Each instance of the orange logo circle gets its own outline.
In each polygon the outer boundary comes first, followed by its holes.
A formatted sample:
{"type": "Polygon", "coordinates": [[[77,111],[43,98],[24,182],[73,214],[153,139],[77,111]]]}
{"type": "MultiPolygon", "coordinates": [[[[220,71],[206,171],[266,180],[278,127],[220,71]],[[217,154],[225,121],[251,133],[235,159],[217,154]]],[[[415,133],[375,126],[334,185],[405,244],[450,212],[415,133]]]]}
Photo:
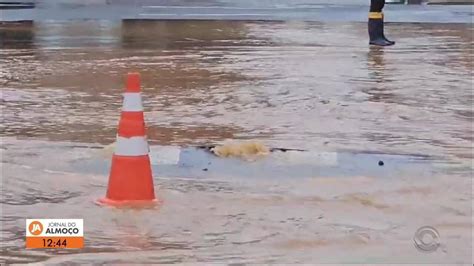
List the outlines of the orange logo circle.
{"type": "Polygon", "coordinates": [[[43,229],[43,225],[38,221],[35,221],[31,222],[28,228],[30,233],[33,235],[38,235],[42,233],[43,229]]]}

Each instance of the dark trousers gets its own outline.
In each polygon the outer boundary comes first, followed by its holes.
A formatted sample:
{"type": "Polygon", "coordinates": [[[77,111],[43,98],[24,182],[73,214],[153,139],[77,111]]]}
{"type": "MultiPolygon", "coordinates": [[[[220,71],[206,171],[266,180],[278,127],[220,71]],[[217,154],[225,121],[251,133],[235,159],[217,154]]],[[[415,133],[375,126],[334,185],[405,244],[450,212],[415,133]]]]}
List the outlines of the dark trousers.
{"type": "Polygon", "coordinates": [[[370,11],[371,12],[382,12],[382,10],[385,4],[385,0],[371,0],[370,11]]]}

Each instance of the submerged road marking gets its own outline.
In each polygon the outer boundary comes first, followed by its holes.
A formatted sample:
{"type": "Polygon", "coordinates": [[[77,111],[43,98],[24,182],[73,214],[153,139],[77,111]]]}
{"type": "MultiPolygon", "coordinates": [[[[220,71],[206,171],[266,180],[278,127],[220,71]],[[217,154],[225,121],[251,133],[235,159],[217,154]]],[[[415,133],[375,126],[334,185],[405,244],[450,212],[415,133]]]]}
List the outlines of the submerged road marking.
{"type": "Polygon", "coordinates": [[[173,16],[179,17],[188,16],[197,16],[206,17],[213,16],[215,17],[224,16],[268,16],[268,14],[232,14],[228,13],[220,14],[214,14],[192,13],[172,14],[149,13],[148,13],[140,13],[139,16],[168,16],[166,17],[173,16]]]}
{"type": "MultiPolygon", "coordinates": [[[[190,6],[192,7],[184,6],[142,6],[142,8],[155,9],[210,9],[231,10],[268,10],[270,11],[276,9],[304,9],[301,7],[296,8],[294,7],[271,7],[265,8],[257,7],[253,8],[235,7],[225,7],[205,6],[201,6],[203,7],[197,6],[190,6]]],[[[317,7],[319,9],[324,7],[317,7]]],[[[308,8],[303,8],[306,9],[308,8]]]]}

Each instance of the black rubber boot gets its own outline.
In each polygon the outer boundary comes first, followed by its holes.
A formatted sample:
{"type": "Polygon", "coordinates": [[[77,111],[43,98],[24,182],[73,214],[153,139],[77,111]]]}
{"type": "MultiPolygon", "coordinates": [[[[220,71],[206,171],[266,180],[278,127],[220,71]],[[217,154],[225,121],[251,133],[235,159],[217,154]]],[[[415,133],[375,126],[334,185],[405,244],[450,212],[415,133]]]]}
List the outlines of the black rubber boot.
{"type": "Polygon", "coordinates": [[[384,18],[382,14],[382,30],[381,28],[382,32],[382,37],[383,37],[385,41],[389,43],[389,45],[394,45],[395,43],[395,41],[391,41],[386,38],[384,34],[384,18]]]}
{"type": "Polygon", "coordinates": [[[382,14],[380,14],[380,18],[369,18],[368,24],[368,28],[370,41],[370,45],[384,46],[388,46],[393,45],[396,43],[392,41],[389,41],[384,35],[384,23],[382,14]]]}

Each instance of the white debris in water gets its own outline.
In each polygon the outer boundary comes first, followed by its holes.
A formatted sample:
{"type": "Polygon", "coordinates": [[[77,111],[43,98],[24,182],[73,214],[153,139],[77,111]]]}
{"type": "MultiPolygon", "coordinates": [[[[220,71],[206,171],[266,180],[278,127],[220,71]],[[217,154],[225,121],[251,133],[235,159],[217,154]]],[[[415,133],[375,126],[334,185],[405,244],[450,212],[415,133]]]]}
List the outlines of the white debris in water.
{"type": "Polygon", "coordinates": [[[216,155],[220,157],[232,157],[239,158],[247,160],[254,160],[267,155],[270,154],[270,149],[262,143],[256,142],[245,142],[241,143],[227,143],[223,145],[214,147],[211,151],[216,155]]]}

